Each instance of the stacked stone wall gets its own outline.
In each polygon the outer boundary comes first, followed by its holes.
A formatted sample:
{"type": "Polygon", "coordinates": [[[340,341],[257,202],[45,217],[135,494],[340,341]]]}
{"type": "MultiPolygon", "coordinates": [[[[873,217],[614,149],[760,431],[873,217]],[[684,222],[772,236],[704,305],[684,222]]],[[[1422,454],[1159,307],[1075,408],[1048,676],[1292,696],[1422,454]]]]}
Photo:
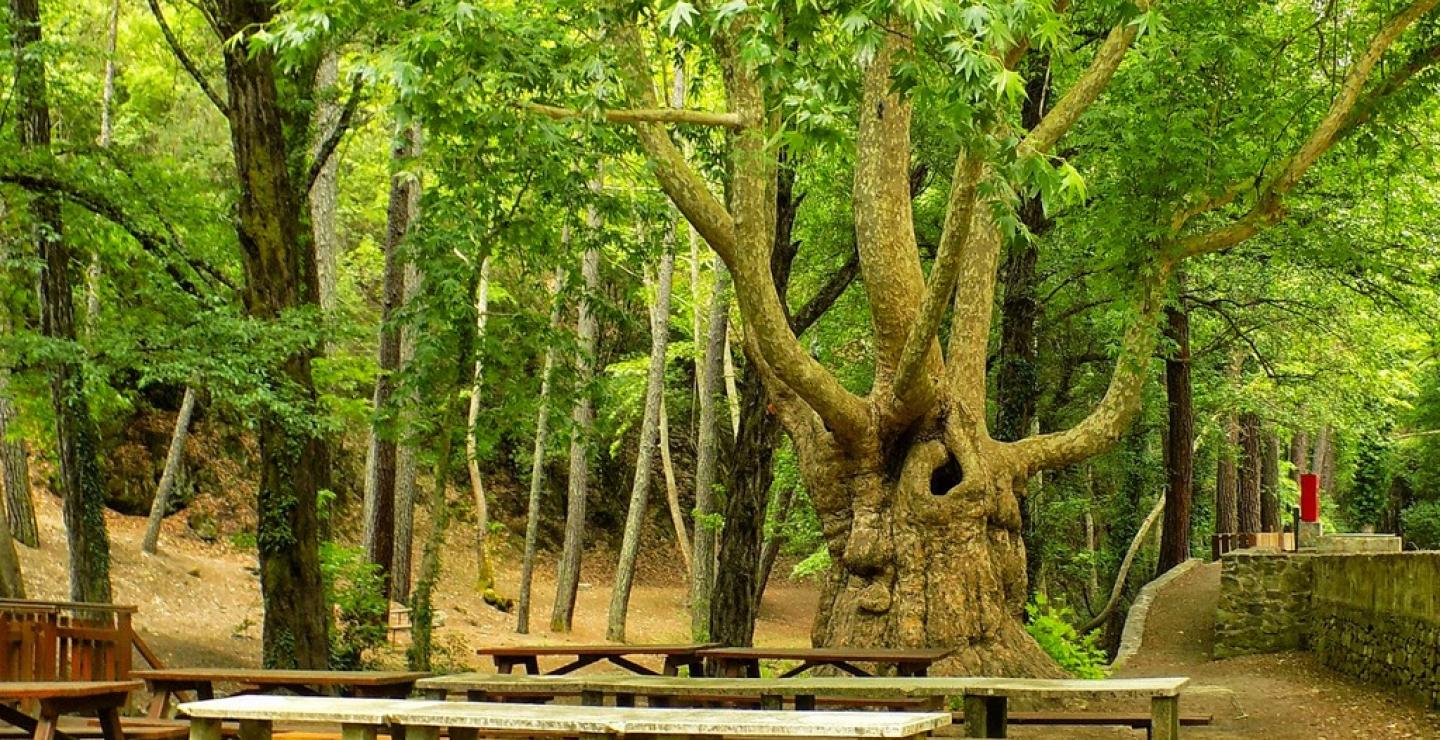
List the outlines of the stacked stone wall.
{"type": "Polygon", "coordinates": [[[1440,708],[1440,552],[1381,554],[1328,554],[1237,551],[1222,558],[1221,590],[1217,613],[1215,658],[1307,648],[1333,669],[1367,681],[1394,686],[1419,697],[1430,706],[1440,708]]]}

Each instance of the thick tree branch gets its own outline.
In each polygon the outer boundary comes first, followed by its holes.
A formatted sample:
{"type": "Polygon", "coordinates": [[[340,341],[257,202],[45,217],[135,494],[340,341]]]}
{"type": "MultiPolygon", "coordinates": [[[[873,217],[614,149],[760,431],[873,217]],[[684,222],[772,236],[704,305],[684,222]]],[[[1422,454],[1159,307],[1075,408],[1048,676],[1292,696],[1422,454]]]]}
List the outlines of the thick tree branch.
{"type": "MultiPolygon", "coordinates": [[[[1066,133],[1107,87],[1139,31],[1139,26],[1126,22],[1112,29],[1087,70],[1046,115],[1023,139],[1019,148],[1022,154],[1046,152],[1066,133]]],[[[1154,3],[1149,0],[1140,0],[1136,5],[1143,11],[1148,11],[1154,3]]]]}
{"type": "MultiPolygon", "coordinates": [[[[765,107],[759,81],[744,66],[731,66],[725,74],[728,107],[748,122],[731,137],[732,179],[730,185],[732,216],[688,163],[663,126],[649,121],[634,124],[640,143],[652,162],[663,190],[726,264],[734,278],[737,298],[746,327],[746,341],[782,382],[810,407],[842,442],[856,441],[870,418],[865,403],[842,386],[836,378],[804,349],[791,329],[771,271],[771,255],[774,249],[776,209],[776,160],[763,127],[765,107]]],[[[629,100],[639,108],[657,108],[657,98],[643,45],[634,25],[625,24],[615,28],[614,35],[620,55],[620,71],[629,100]]]]}
{"type": "Polygon", "coordinates": [[[56,194],[113,223],[131,235],[143,249],[161,262],[166,272],[182,290],[198,298],[206,298],[206,293],[190,277],[178,268],[173,259],[178,256],[193,270],[215,276],[212,268],[182,255],[184,251],[166,235],[151,230],[130,216],[125,209],[105,195],[84,188],[66,180],[37,172],[0,170],[0,182],[12,184],[30,191],[56,194]]]}
{"type": "Polygon", "coordinates": [[[735,129],[741,128],[746,124],[738,114],[676,108],[612,109],[591,112],[530,102],[521,104],[522,108],[559,120],[574,118],[584,118],[597,115],[607,121],[621,123],[673,123],[723,127],[735,129]]]}
{"type": "MultiPolygon", "coordinates": [[[[1434,9],[1440,0],[1417,0],[1391,18],[1372,39],[1365,50],[1355,61],[1326,113],[1304,141],[1279,167],[1277,174],[1261,185],[1254,204],[1243,216],[1233,222],[1175,240],[1171,248],[1172,255],[1181,259],[1226,249],[1242,242],[1283,217],[1282,199],[1294,188],[1309,169],[1344,133],[1368,118],[1380,98],[1363,95],[1369,76],[1386,52],[1412,24],[1434,9]],[[1370,104],[1361,107],[1362,100],[1370,104]]],[[[1376,95],[1391,94],[1427,64],[1424,53],[1410,61],[1421,65],[1405,76],[1406,65],[1401,68],[1399,79],[1392,84],[1383,83],[1375,89],[1376,95]]],[[[1232,194],[1214,199],[1212,207],[1220,207],[1235,199],[1232,194]]],[[[1187,217],[1172,221],[1172,228],[1182,228],[1187,217]]],[[[1238,192],[1237,186],[1231,186],[1227,193],[1238,192]]],[[[1196,216],[1204,210],[1190,209],[1196,216]]]]}
{"type": "Polygon", "coordinates": [[[165,19],[158,0],[147,0],[152,13],[163,35],[173,54],[182,66],[195,81],[203,92],[222,114],[228,114],[228,105],[216,92],[182,46],[165,19]]]}
{"type": "Polygon", "coordinates": [[[313,160],[308,170],[305,185],[305,192],[309,192],[320,175],[350,126],[358,106],[364,84],[362,76],[355,75],[345,104],[334,126],[318,146],[313,160]]]}
{"type": "Polygon", "coordinates": [[[798,336],[802,335],[832,307],[835,302],[853,282],[859,273],[859,262],[858,253],[853,252],[846,262],[830,276],[811,299],[795,312],[790,321],[792,331],[798,336]]]}
{"type": "MultiPolygon", "coordinates": [[[[957,160],[940,241],[921,303],[919,317],[913,325],[905,343],[897,368],[895,386],[897,396],[910,392],[916,380],[916,375],[927,363],[925,359],[936,356],[935,338],[945,310],[953,295],[962,267],[962,257],[971,235],[978,182],[984,169],[982,156],[962,154],[957,160]]],[[[979,267],[971,263],[967,268],[979,267]]]]}

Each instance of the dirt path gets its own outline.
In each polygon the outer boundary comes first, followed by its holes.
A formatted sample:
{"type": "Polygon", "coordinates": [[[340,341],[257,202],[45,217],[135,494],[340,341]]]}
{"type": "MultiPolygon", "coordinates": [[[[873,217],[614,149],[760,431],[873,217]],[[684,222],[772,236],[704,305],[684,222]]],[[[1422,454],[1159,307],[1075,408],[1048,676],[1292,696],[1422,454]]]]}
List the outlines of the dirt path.
{"type": "Polygon", "coordinates": [[[1430,713],[1390,691],[1355,681],[1324,667],[1309,653],[1299,652],[1210,660],[1219,583],[1219,564],[1204,564],[1168,585],[1158,596],[1148,618],[1142,647],[1118,677],[1182,675],[1192,678],[1192,687],[1182,700],[1182,711],[1214,714],[1215,725],[1186,731],[1187,738],[1264,738],[1268,740],[1334,740],[1341,738],[1440,738],[1440,715],[1430,713]]]}

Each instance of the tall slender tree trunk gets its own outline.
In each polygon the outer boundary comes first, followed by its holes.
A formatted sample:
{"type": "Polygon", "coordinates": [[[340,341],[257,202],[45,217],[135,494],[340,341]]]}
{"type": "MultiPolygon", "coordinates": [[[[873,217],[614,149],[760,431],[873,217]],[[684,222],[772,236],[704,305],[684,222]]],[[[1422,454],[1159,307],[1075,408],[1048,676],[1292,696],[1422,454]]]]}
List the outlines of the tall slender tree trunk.
{"type": "MultiPolygon", "coordinates": [[[[581,571],[587,504],[591,441],[594,423],[591,392],[598,328],[593,302],[598,297],[600,256],[598,247],[588,246],[582,259],[582,276],[584,288],[577,310],[577,340],[576,375],[579,391],[572,412],[573,427],[570,448],[566,519],[562,551],[556,573],[556,595],[552,609],[551,630],[557,632],[567,632],[571,630],[581,571]]],[[[598,211],[592,205],[587,211],[587,226],[593,234],[597,233],[601,223],[598,211]]],[[[598,191],[601,183],[598,179],[591,186],[598,191]]]]}
{"type": "MultiPolygon", "coordinates": [[[[283,104],[276,87],[276,61],[270,52],[252,47],[250,36],[272,19],[272,6],[247,0],[217,0],[214,18],[217,33],[226,40],[224,58],[229,96],[225,111],[229,120],[239,193],[236,224],[245,272],[244,304],[252,319],[270,322],[295,309],[319,308],[314,246],[304,218],[307,211],[304,194],[296,185],[306,176],[287,148],[284,121],[301,118],[283,104]]],[[[258,433],[260,456],[257,536],[264,608],[262,658],[267,667],[324,668],[328,661],[328,616],[319,564],[318,490],[329,485],[328,448],[310,426],[272,408],[259,413],[258,433]]],[[[311,368],[316,349],[305,346],[280,359],[270,368],[274,387],[287,389],[288,401],[302,409],[319,406],[311,368]]]]}
{"type": "MultiPolygon", "coordinates": [[[[309,207],[315,248],[319,301],[322,310],[328,317],[336,307],[336,289],[340,246],[336,220],[338,201],[338,156],[330,156],[321,168],[309,192],[309,207]]],[[[337,98],[338,66],[338,51],[331,49],[323,53],[316,71],[314,84],[317,94],[312,125],[312,158],[327,134],[339,121],[343,107],[337,98]]]]}
{"type": "Polygon", "coordinates": [[[1262,434],[1260,476],[1261,514],[1262,532],[1278,532],[1282,529],[1280,516],[1278,490],[1280,450],[1280,441],[1273,427],[1266,427],[1262,434]]]}
{"type": "Polygon", "coordinates": [[[195,404],[195,393],[193,387],[186,387],[180,410],[177,415],[174,429],[161,479],[154,498],[142,543],[142,551],[154,555],[157,550],[160,527],[169,505],[169,499],[183,461],[185,444],[188,438],[191,419],[195,404]]]}
{"type": "MultiPolygon", "coordinates": [[[[109,602],[111,598],[109,541],[104,518],[104,493],[98,457],[99,435],[86,399],[82,364],[71,358],[56,358],[49,365],[52,404],[55,417],[59,474],[69,549],[70,596],[73,601],[109,602]]],[[[33,242],[41,264],[40,279],[41,331],[50,340],[73,345],[77,340],[71,270],[72,256],[63,234],[60,200],[52,194],[35,194],[29,207],[33,242]]],[[[13,97],[21,147],[42,156],[49,153],[51,138],[50,114],[46,89],[45,54],[37,48],[41,41],[41,22],[38,0],[9,0],[16,65],[13,97]]]]}
{"type": "MultiPolygon", "coordinates": [[[[397,444],[395,498],[395,541],[392,574],[391,599],[398,602],[408,603],[410,599],[412,566],[414,543],[414,517],[416,502],[416,449],[403,432],[397,444]]],[[[401,351],[400,365],[403,369],[413,361],[415,346],[414,327],[407,325],[401,328],[401,351]]],[[[421,275],[413,264],[407,264],[405,280],[405,303],[411,301],[420,289],[421,275]]],[[[404,430],[411,429],[413,412],[406,404],[402,404],[399,416],[399,429],[404,430]]],[[[418,212],[420,192],[417,187],[411,194],[415,204],[412,210],[418,212]]]]}
{"type": "Polygon", "coordinates": [[[475,358],[468,410],[466,432],[466,452],[467,470],[476,512],[476,553],[477,563],[476,590],[486,602],[505,610],[509,605],[509,600],[499,595],[495,588],[494,570],[489,550],[489,508],[479,465],[477,435],[481,405],[481,393],[483,381],[484,345],[488,312],[489,279],[491,256],[486,255],[481,263],[476,292],[475,358]]]}
{"type": "Polygon", "coordinates": [[[657,442],[660,407],[663,396],[669,329],[670,304],[674,265],[673,245],[668,245],[661,258],[651,319],[652,339],[644,411],[634,477],[614,587],[612,591],[607,624],[607,640],[625,641],[629,602],[647,509],[651,474],[657,442]]]}
{"type": "Polygon", "coordinates": [[[1261,507],[1261,422],[1258,414],[1251,412],[1241,414],[1240,422],[1241,462],[1239,470],[1238,506],[1239,532],[1249,534],[1262,532],[1261,507]]]}
{"type": "Polygon", "coordinates": [[[1309,434],[1304,430],[1293,431],[1289,451],[1289,457],[1292,468],[1292,478],[1298,488],[1300,482],[1300,476],[1309,472],[1309,463],[1310,445],[1309,434]]]}
{"type": "Polygon", "coordinates": [[[411,193],[420,186],[414,176],[406,172],[405,164],[420,154],[420,130],[418,124],[408,123],[399,127],[391,159],[393,173],[391,178],[382,283],[383,301],[379,346],[379,366],[374,395],[375,426],[372,430],[375,451],[373,500],[364,508],[367,514],[364,526],[363,539],[368,560],[381,569],[386,594],[390,592],[390,576],[394,558],[398,430],[384,419],[393,416],[391,405],[401,358],[401,332],[398,315],[404,301],[406,266],[399,252],[416,215],[413,209],[417,202],[411,193]]]}
{"type": "Polygon", "coordinates": [[[710,318],[703,360],[700,364],[705,380],[698,396],[699,405],[695,483],[693,578],[691,584],[690,603],[692,636],[698,643],[711,640],[711,603],[715,580],[719,526],[715,519],[715,486],[719,436],[717,406],[722,393],[724,354],[727,349],[729,293],[729,273],[723,266],[717,264],[709,314],[710,318]]]}
{"type": "Polygon", "coordinates": [[[661,456],[661,465],[665,483],[666,498],[675,533],[676,543],[686,570],[687,576],[693,578],[692,550],[679,497],[678,486],[671,453],[670,443],[668,410],[662,393],[659,423],[659,448],[661,456]]]}
{"type": "MultiPolygon", "coordinates": [[[[107,23],[106,58],[102,87],[100,128],[96,144],[102,149],[109,148],[113,140],[113,104],[115,89],[116,55],[120,9],[120,0],[112,0],[107,23]]],[[[96,331],[101,305],[99,292],[102,272],[99,250],[92,251],[86,273],[86,311],[85,316],[86,336],[94,337],[96,331]]]]}
{"type": "MultiPolygon", "coordinates": [[[[780,533],[773,530],[767,533],[761,550],[758,574],[756,580],[757,593],[755,599],[757,605],[761,604],[781,547],[785,539],[780,533]]],[[[782,525],[788,520],[795,497],[795,486],[785,486],[778,493],[771,505],[774,516],[767,515],[767,519],[782,525]]]]}
{"type": "MultiPolygon", "coordinates": [[[[516,631],[521,634],[528,634],[533,574],[537,553],[541,497],[545,482],[545,460],[548,444],[551,385],[557,350],[552,342],[546,351],[543,367],[528,500],[523,559],[518,601],[516,631]]],[[[558,330],[561,314],[560,292],[564,281],[564,268],[557,268],[554,279],[553,302],[550,317],[550,328],[552,332],[558,330]]]]}
{"type": "Polygon", "coordinates": [[[1164,515],[1156,574],[1161,575],[1190,557],[1191,541],[1191,508],[1193,496],[1194,461],[1194,418],[1190,362],[1189,321],[1185,306],[1167,307],[1165,332],[1167,339],[1175,345],[1171,355],[1166,358],[1165,375],[1168,420],[1166,485],[1164,515]]]}
{"type": "Polygon", "coordinates": [[[1239,445],[1239,419],[1234,413],[1226,414],[1224,422],[1224,443],[1219,455],[1216,482],[1215,525],[1217,534],[1239,532],[1239,525],[1237,508],[1238,492],[1237,454],[1239,445]]]}
{"type": "Polygon", "coordinates": [[[1317,474],[1320,478],[1320,488],[1325,491],[1331,490],[1332,482],[1328,477],[1330,462],[1332,457],[1333,429],[1328,423],[1320,428],[1315,440],[1309,472],[1317,474]]]}
{"type": "MultiPolygon", "coordinates": [[[[0,483],[3,487],[7,522],[14,539],[31,548],[39,547],[38,529],[36,524],[32,494],[29,481],[28,456],[24,441],[12,437],[13,431],[10,427],[17,415],[10,399],[9,381],[10,377],[8,368],[0,368],[0,483]]],[[[7,333],[11,330],[8,313],[0,309],[0,333],[7,333]]],[[[0,243],[0,259],[4,258],[4,246],[0,243]]]]}

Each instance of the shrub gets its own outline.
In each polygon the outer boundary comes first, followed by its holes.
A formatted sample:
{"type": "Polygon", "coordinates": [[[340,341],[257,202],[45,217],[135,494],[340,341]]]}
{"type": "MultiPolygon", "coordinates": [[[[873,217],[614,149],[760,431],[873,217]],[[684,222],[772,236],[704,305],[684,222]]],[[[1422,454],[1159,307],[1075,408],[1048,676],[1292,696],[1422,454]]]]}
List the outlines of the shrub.
{"type": "Polygon", "coordinates": [[[1097,636],[1095,631],[1081,637],[1071,622],[1076,617],[1071,609],[1063,605],[1051,606],[1043,595],[1038,595],[1026,607],[1028,619],[1027,630],[1045,651],[1065,670],[1078,678],[1097,679],[1105,677],[1108,661],[1105,652],[1097,643],[1097,636]]]}
{"type": "Polygon", "coordinates": [[[1403,531],[1406,541],[1421,549],[1440,549],[1440,501],[1428,501],[1414,504],[1405,509],[1401,515],[1403,531]]]}
{"type": "Polygon", "coordinates": [[[334,615],[335,622],[330,634],[330,669],[335,670],[355,670],[366,667],[366,653],[385,644],[387,640],[389,601],[383,590],[383,579],[378,566],[367,561],[361,549],[345,547],[332,542],[324,542],[321,547],[321,567],[327,604],[334,615]]]}

